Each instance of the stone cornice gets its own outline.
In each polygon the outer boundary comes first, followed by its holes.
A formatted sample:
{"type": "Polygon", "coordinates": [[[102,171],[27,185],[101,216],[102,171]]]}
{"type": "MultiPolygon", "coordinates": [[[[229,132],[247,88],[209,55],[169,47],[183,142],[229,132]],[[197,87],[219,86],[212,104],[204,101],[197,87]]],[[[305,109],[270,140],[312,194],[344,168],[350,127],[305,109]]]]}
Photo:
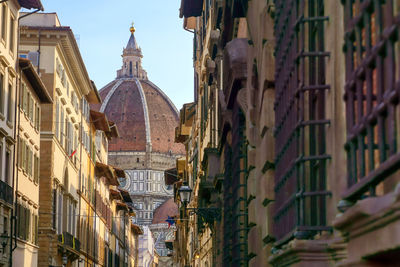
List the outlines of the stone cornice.
{"type": "Polygon", "coordinates": [[[77,90],[80,90],[83,95],[87,95],[92,89],[91,82],[77,44],[72,31],[69,27],[25,27],[21,27],[21,45],[32,45],[37,46],[39,34],[38,33],[40,30],[41,42],[42,46],[50,45],[59,47],[61,54],[69,64],[63,67],[68,69],[71,74],[71,77],[76,85],[77,90]]]}

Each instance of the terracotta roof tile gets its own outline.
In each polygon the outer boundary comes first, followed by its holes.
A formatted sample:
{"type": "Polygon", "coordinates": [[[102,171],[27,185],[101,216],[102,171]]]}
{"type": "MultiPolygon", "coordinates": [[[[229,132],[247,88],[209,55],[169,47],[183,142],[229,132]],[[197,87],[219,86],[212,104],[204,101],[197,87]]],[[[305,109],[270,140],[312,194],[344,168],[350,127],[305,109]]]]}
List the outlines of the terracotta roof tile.
{"type": "Polygon", "coordinates": [[[154,210],[152,224],[165,223],[168,218],[168,216],[173,217],[178,216],[179,212],[177,204],[174,202],[174,198],[167,199],[164,203],[154,210]]]}
{"type": "MultiPolygon", "coordinates": [[[[111,97],[107,100],[107,96],[116,84],[118,80],[113,81],[100,90],[100,95],[105,106],[104,112],[109,120],[113,121],[117,126],[120,134],[120,138],[112,139],[109,144],[109,151],[146,151],[146,131],[143,105],[140,92],[135,80],[124,80],[114,91],[111,97]]],[[[149,81],[140,81],[142,86],[147,105],[149,116],[152,151],[163,153],[184,154],[184,146],[181,144],[174,143],[175,129],[179,122],[179,117],[176,109],[167,97],[149,81]]],[[[100,110],[101,105],[91,105],[92,108],[100,110]]]]}

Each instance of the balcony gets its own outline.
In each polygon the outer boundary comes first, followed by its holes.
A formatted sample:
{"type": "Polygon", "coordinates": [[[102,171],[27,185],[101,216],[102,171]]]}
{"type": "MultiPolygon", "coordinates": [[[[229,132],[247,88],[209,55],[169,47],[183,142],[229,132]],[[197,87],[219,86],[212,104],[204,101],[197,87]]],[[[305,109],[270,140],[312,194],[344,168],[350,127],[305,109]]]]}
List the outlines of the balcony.
{"type": "Polygon", "coordinates": [[[3,181],[0,181],[0,198],[11,205],[13,204],[13,192],[12,187],[3,181]]]}
{"type": "Polygon", "coordinates": [[[58,235],[58,241],[64,246],[68,248],[70,248],[76,251],[80,251],[80,241],[68,232],[63,232],[63,234],[58,235]]]}

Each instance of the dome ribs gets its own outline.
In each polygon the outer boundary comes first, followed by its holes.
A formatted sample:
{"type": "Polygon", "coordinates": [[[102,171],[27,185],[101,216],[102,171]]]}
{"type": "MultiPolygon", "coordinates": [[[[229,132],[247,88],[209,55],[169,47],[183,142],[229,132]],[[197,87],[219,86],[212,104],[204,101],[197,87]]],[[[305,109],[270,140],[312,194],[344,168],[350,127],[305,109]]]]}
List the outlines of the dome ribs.
{"type": "Polygon", "coordinates": [[[168,154],[184,154],[184,149],[183,145],[174,143],[175,132],[175,128],[178,124],[179,118],[176,108],[171,101],[159,88],[149,81],[145,80],[129,79],[124,78],[113,81],[100,90],[100,95],[103,100],[104,111],[109,119],[117,124],[120,134],[120,138],[111,140],[109,144],[109,151],[146,151],[146,143],[150,141],[153,152],[168,154]]]}

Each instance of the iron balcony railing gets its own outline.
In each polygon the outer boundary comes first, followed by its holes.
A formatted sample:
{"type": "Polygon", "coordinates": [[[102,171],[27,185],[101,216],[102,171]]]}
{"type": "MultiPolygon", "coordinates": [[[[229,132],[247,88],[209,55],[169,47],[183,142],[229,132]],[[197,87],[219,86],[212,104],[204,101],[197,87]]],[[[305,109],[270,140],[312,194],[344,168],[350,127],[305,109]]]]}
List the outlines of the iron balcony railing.
{"type": "Polygon", "coordinates": [[[5,182],[0,180],[0,199],[1,199],[8,203],[12,205],[13,203],[13,191],[12,187],[5,182]]]}
{"type": "Polygon", "coordinates": [[[62,234],[58,235],[58,241],[62,244],[71,248],[77,251],[80,251],[80,241],[71,234],[67,232],[63,232],[62,234]]]}

